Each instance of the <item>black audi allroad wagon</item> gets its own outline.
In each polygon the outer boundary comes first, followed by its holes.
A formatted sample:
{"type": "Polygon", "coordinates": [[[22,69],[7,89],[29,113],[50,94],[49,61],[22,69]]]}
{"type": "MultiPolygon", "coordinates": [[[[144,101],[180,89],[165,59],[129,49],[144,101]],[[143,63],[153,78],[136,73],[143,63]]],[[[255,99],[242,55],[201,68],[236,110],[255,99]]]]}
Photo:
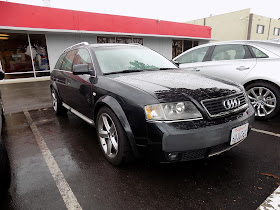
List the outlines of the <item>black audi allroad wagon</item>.
{"type": "Polygon", "coordinates": [[[231,82],[200,75],[186,70],[181,70],[174,64],[161,55],[146,47],[135,44],[89,44],[84,42],[72,46],[64,50],[51,73],[51,82],[50,86],[55,114],[65,114],[68,110],[87,122],[95,126],[101,148],[107,160],[114,165],[124,164],[138,157],[148,157],[163,162],[170,162],[185,161],[204,158],[219,154],[236,146],[246,138],[254,120],[254,110],[250,104],[242,86],[231,82]]]}

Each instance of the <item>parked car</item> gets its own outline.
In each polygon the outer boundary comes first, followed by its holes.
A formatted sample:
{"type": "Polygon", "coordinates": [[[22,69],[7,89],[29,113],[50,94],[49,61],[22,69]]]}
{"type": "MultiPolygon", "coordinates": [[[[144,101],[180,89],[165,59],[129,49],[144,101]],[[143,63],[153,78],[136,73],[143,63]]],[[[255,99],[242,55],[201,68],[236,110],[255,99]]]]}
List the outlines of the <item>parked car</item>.
{"type": "MultiPolygon", "coordinates": [[[[6,194],[10,186],[11,178],[10,169],[10,165],[8,155],[1,136],[2,130],[2,125],[5,117],[4,116],[4,109],[2,101],[1,92],[0,93],[0,201],[2,197],[2,195],[6,194]]],[[[0,79],[1,81],[4,77],[4,73],[0,68],[0,79]]]]}
{"type": "Polygon", "coordinates": [[[280,43],[269,41],[247,41],[234,41],[218,42],[197,46],[185,52],[173,59],[174,62],[178,63],[180,67],[193,71],[197,71],[203,74],[231,80],[242,84],[246,90],[249,98],[256,112],[256,117],[262,119],[268,119],[273,117],[280,112],[280,74],[279,70],[280,62],[280,43]]]}
{"type": "Polygon", "coordinates": [[[209,157],[228,150],[237,145],[245,139],[254,119],[254,109],[250,104],[243,87],[237,84],[220,80],[179,69],[173,63],[154,51],[141,45],[125,44],[96,44],[80,43],[66,49],[58,60],[51,74],[51,89],[53,108],[57,114],[65,114],[68,110],[87,122],[96,126],[100,146],[107,160],[114,165],[119,165],[130,161],[137,157],[148,157],[163,162],[184,161],[209,157]]]}

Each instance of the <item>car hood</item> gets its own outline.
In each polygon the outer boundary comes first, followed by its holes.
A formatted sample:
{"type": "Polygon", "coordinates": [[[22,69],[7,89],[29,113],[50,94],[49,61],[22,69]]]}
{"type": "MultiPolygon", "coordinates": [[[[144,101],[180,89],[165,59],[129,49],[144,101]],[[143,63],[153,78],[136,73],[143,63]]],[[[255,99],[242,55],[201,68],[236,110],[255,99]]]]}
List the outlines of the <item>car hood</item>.
{"type": "Polygon", "coordinates": [[[236,84],[223,80],[202,75],[197,73],[193,73],[185,70],[164,70],[160,71],[149,71],[132,73],[122,74],[110,75],[111,78],[117,81],[134,87],[142,90],[152,95],[156,98],[161,102],[165,102],[178,101],[184,100],[192,98],[198,101],[211,98],[215,98],[230,95],[241,91],[240,87],[236,84]]]}

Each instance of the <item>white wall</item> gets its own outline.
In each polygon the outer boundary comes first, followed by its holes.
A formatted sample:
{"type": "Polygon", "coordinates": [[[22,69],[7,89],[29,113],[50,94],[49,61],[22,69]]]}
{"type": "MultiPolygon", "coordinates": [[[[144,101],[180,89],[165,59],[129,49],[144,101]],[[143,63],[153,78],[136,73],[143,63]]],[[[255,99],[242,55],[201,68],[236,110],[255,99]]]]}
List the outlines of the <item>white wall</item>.
{"type": "Polygon", "coordinates": [[[54,67],[60,55],[62,54],[63,50],[70,46],[80,42],[84,42],[84,41],[88,42],[92,44],[96,43],[96,35],[80,34],[61,34],[51,33],[47,33],[46,35],[46,39],[48,51],[48,55],[50,64],[51,71],[54,67]]]}
{"type": "MultiPolygon", "coordinates": [[[[97,35],[85,34],[62,34],[52,33],[48,33],[47,32],[46,37],[50,67],[51,71],[53,69],[59,57],[66,48],[77,43],[85,41],[91,44],[92,44],[96,43],[97,39],[97,35]]],[[[172,38],[156,37],[143,37],[143,40],[144,46],[148,47],[152,49],[166,57],[168,59],[172,59],[172,38]]],[[[199,44],[207,43],[209,41],[199,41],[199,44]]]]}
{"type": "Polygon", "coordinates": [[[145,46],[150,48],[154,50],[164,56],[168,59],[172,59],[172,38],[168,38],[154,37],[145,37],[143,38],[144,46],[145,46]]]}

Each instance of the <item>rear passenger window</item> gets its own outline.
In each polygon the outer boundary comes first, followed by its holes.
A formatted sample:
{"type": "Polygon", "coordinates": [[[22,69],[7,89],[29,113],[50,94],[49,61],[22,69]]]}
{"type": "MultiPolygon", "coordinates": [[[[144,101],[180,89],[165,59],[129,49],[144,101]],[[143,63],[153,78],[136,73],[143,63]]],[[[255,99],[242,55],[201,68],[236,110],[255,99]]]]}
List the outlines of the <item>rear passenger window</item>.
{"type": "Polygon", "coordinates": [[[66,54],[62,54],[59,58],[55,66],[55,69],[60,69],[63,59],[64,58],[66,54]]]}
{"type": "Polygon", "coordinates": [[[75,56],[77,50],[73,50],[73,51],[68,52],[64,58],[62,62],[62,64],[61,69],[67,71],[71,71],[72,69],[73,60],[75,56]]]}
{"type": "Polygon", "coordinates": [[[73,65],[82,64],[88,64],[89,68],[89,69],[93,69],[93,66],[90,55],[87,49],[81,48],[83,49],[79,49],[74,59],[73,64],[73,65]]]}
{"type": "Polygon", "coordinates": [[[254,53],[256,58],[268,58],[268,57],[265,53],[260,50],[256,48],[251,46],[251,48],[253,52],[254,53]]]}
{"type": "Polygon", "coordinates": [[[211,59],[212,61],[227,60],[244,59],[247,57],[245,56],[246,52],[243,46],[244,45],[217,45],[214,50],[211,59]]]}

